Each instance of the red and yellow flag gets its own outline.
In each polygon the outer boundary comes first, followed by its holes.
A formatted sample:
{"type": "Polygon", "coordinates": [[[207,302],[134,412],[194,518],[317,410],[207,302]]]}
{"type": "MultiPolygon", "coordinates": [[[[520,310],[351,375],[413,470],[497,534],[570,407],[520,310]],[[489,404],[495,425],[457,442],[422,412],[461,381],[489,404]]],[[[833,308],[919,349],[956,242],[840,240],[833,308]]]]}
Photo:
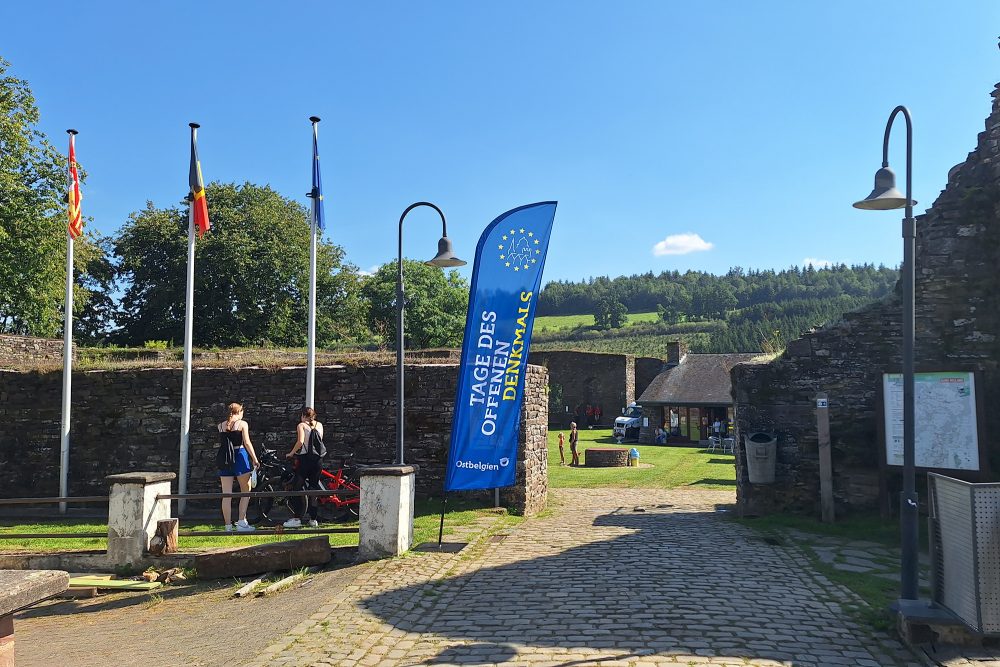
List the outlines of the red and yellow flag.
{"type": "Polygon", "coordinates": [[[207,202],[200,164],[197,151],[196,134],[199,125],[191,122],[191,155],[189,173],[190,197],[190,206],[192,207],[194,224],[198,231],[199,238],[211,228],[208,213],[207,202]]]}
{"type": "Polygon", "coordinates": [[[83,234],[83,226],[81,210],[81,204],[82,196],[80,188],[78,169],[75,154],[75,131],[70,130],[69,153],[68,194],[67,198],[68,204],[68,234],[74,240],[83,234]]]}

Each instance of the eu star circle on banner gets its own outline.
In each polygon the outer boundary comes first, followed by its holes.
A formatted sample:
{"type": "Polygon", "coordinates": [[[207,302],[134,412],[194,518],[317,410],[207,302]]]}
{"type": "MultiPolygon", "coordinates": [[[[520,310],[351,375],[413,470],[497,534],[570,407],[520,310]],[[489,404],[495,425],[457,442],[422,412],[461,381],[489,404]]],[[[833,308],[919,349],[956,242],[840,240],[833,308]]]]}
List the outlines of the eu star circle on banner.
{"type": "Polygon", "coordinates": [[[538,261],[538,257],[541,253],[540,244],[533,231],[529,231],[524,228],[512,229],[501,236],[502,243],[498,243],[499,259],[503,266],[511,269],[516,272],[529,270],[534,268],[538,261]]]}

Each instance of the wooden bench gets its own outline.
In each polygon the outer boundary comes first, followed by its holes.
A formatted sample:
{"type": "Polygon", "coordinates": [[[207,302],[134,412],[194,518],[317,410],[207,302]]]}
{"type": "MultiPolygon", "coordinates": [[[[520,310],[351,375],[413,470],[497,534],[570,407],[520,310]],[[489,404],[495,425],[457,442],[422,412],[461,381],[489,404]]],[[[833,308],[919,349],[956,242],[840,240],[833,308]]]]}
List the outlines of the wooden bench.
{"type": "Polygon", "coordinates": [[[629,448],[605,447],[599,448],[587,448],[585,451],[585,467],[627,467],[629,448]]]}
{"type": "Polygon", "coordinates": [[[15,613],[40,601],[61,593],[67,589],[69,584],[68,572],[52,570],[0,570],[0,667],[14,667],[15,650],[13,617],[15,613]]]}

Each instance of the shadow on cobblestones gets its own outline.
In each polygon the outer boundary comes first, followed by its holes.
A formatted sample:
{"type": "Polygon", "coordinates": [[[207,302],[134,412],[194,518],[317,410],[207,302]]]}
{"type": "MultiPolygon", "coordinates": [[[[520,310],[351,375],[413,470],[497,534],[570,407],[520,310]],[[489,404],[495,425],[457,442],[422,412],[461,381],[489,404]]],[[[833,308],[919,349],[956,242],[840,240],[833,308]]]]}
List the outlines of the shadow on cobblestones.
{"type": "Polygon", "coordinates": [[[572,504],[586,496],[571,497],[559,515],[522,526],[498,548],[486,548],[473,556],[477,566],[460,568],[457,575],[409,585],[359,599],[359,606],[399,632],[448,638],[435,655],[402,664],[493,664],[512,660],[511,651],[550,654],[553,665],[593,664],[595,650],[603,660],[621,660],[623,665],[685,661],[685,657],[712,664],[847,665],[869,666],[907,664],[902,654],[890,655],[867,629],[858,627],[840,606],[852,598],[848,592],[818,578],[799,550],[767,544],[747,529],[721,519],[707,502],[696,508],[685,502],[655,506],[656,490],[635,498],[650,505],[640,513],[630,507],[611,510],[572,504]]]}
{"type": "Polygon", "coordinates": [[[427,660],[424,664],[429,665],[482,665],[486,659],[492,662],[503,662],[514,658],[517,654],[517,649],[508,645],[481,643],[465,644],[445,649],[435,656],[427,660]]]}

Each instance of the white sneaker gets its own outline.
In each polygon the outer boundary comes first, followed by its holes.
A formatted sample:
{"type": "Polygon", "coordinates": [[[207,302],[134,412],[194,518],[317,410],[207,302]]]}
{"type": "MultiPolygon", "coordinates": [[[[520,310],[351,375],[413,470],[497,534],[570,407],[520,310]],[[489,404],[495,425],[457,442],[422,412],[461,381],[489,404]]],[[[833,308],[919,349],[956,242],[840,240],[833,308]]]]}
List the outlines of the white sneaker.
{"type": "Polygon", "coordinates": [[[317,520],[312,519],[307,522],[308,527],[315,528],[319,526],[319,524],[317,520]]]}
{"type": "Polygon", "coordinates": [[[232,532],[233,530],[233,525],[231,524],[225,524],[224,527],[225,532],[232,532]]]}
{"type": "Polygon", "coordinates": [[[286,520],[282,525],[286,528],[299,528],[303,526],[299,518],[293,518],[286,520]]]}
{"type": "Polygon", "coordinates": [[[251,525],[244,519],[239,521],[235,525],[235,529],[240,532],[251,532],[255,530],[255,527],[251,525]]]}

